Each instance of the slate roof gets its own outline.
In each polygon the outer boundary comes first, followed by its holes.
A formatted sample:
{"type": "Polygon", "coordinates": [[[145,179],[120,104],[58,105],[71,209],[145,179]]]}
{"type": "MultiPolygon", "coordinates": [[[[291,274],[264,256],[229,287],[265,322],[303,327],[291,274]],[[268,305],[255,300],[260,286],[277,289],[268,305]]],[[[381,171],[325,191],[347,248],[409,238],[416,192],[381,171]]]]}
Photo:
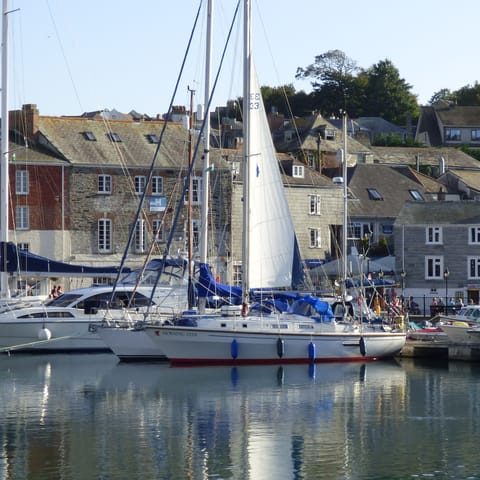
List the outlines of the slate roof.
{"type": "Polygon", "coordinates": [[[422,107],[420,117],[417,126],[416,135],[416,139],[420,139],[420,137],[426,137],[425,143],[430,146],[442,146],[442,138],[435,113],[435,109],[431,106],[426,107],[422,107]]]}
{"type": "Polygon", "coordinates": [[[465,106],[449,105],[448,107],[438,108],[434,107],[436,114],[441,121],[444,127],[448,127],[452,126],[459,127],[480,127],[480,106],[465,106]]]}
{"type": "Polygon", "coordinates": [[[358,117],[355,122],[359,127],[360,129],[369,131],[372,140],[376,135],[385,134],[396,134],[402,137],[402,136],[406,134],[406,129],[398,126],[380,117],[358,117]]]}
{"type": "Polygon", "coordinates": [[[349,202],[349,215],[375,218],[382,217],[396,217],[401,209],[404,202],[413,199],[409,190],[416,190],[422,194],[426,191],[418,182],[411,179],[392,168],[382,165],[373,165],[359,164],[348,170],[348,187],[354,196],[358,201],[349,202]],[[372,188],[380,193],[382,200],[375,200],[371,199],[367,189],[372,188]]]}
{"type": "Polygon", "coordinates": [[[425,203],[421,202],[409,202],[404,204],[394,224],[403,225],[421,225],[442,224],[480,224],[480,203],[475,201],[445,201],[429,202],[425,203]]]}
{"type": "Polygon", "coordinates": [[[285,159],[286,155],[282,154],[277,155],[280,161],[280,167],[283,177],[283,183],[286,185],[324,187],[334,187],[331,178],[321,174],[317,171],[307,166],[303,163],[291,157],[285,159]],[[293,166],[303,166],[304,170],[304,177],[302,178],[293,176],[293,166]]]}
{"type": "Polygon", "coordinates": [[[428,106],[422,107],[416,133],[416,137],[421,141],[425,141],[426,145],[439,146],[442,144],[442,138],[440,128],[450,127],[463,128],[480,128],[480,106],[459,106],[450,102],[440,101],[432,106],[428,106]]]}
{"type": "Polygon", "coordinates": [[[445,178],[447,183],[449,183],[452,181],[448,178],[454,176],[458,181],[462,182],[470,188],[480,192],[480,169],[474,170],[454,169],[450,169],[445,175],[441,177],[441,179],[445,178]]]}
{"type": "MultiPolygon", "coordinates": [[[[327,151],[334,152],[343,147],[343,136],[341,130],[338,130],[332,123],[328,121],[319,114],[315,114],[310,116],[295,119],[295,125],[290,122],[281,129],[273,133],[274,142],[278,151],[285,152],[303,150],[317,151],[318,147],[318,135],[323,128],[332,129],[336,131],[334,140],[321,139],[321,151],[327,151]],[[295,127],[298,132],[299,138],[296,136],[290,141],[283,141],[284,130],[290,130],[295,127]]],[[[349,153],[358,153],[362,152],[369,153],[369,148],[350,137],[347,137],[347,149],[349,153]]]]}
{"type": "Polygon", "coordinates": [[[425,148],[417,147],[372,147],[370,149],[374,155],[374,162],[379,163],[393,165],[415,165],[417,154],[419,158],[420,165],[438,166],[441,157],[445,158],[445,167],[450,169],[455,167],[460,168],[480,168],[480,161],[477,160],[463,152],[459,149],[450,147],[425,148]]]}
{"type": "MultiPolygon", "coordinates": [[[[31,145],[28,151],[29,158],[35,157],[36,161],[47,160],[47,156],[53,154],[73,165],[92,165],[101,167],[112,166],[120,166],[149,168],[159,143],[152,143],[149,139],[149,135],[160,137],[164,121],[134,122],[130,121],[106,120],[99,118],[92,119],[87,117],[61,117],[39,116],[38,127],[38,145],[31,145]],[[121,141],[116,142],[111,140],[111,134],[117,134],[121,141]],[[88,140],[85,135],[86,131],[92,133],[95,140],[88,140]]],[[[159,168],[177,168],[186,165],[185,161],[188,154],[188,134],[181,124],[168,122],[156,163],[159,168]]],[[[217,167],[223,167],[227,165],[221,155],[231,151],[212,149],[210,153],[211,162],[217,167]]],[[[203,150],[203,146],[199,147],[199,156],[203,150]]]]}
{"type": "MultiPolygon", "coordinates": [[[[45,142],[55,148],[63,158],[74,164],[92,164],[102,166],[124,164],[132,167],[136,166],[147,167],[151,162],[158,144],[149,142],[146,135],[153,134],[159,136],[162,128],[160,123],[152,122],[108,121],[93,119],[53,117],[39,116],[39,130],[45,142]],[[91,141],[85,138],[85,132],[91,132],[97,140],[91,141]],[[112,141],[109,136],[113,133],[117,134],[122,141],[116,142],[112,141]]],[[[187,148],[187,134],[180,124],[168,124],[157,164],[163,167],[172,167],[179,166],[185,161],[187,148]]]]}
{"type": "Polygon", "coordinates": [[[391,168],[393,168],[397,171],[411,180],[416,182],[423,188],[425,192],[434,193],[438,193],[439,189],[444,186],[443,182],[436,180],[430,176],[424,174],[414,169],[409,166],[395,166],[391,168]]]}

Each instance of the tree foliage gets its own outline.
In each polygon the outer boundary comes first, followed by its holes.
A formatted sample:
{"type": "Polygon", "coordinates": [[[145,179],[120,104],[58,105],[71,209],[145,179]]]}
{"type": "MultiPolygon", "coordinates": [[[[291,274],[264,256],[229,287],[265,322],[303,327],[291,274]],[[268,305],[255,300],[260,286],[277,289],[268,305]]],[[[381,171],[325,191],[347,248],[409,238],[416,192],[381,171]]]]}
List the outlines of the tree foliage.
{"type": "Polygon", "coordinates": [[[315,57],[315,63],[304,68],[298,67],[296,78],[311,78],[317,107],[325,115],[335,114],[342,110],[346,110],[351,117],[368,116],[379,116],[387,120],[401,125],[405,124],[408,118],[414,119],[418,118],[419,110],[416,96],[410,92],[412,87],[401,77],[397,69],[390,60],[385,59],[365,70],[357,67],[356,63],[339,50],[332,50],[315,57]]]}
{"type": "Polygon", "coordinates": [[[276,87],[262,86],[261,91],[266,111],[271,112],[275,111],[288,117],[298,115],[302,115],[307,111],[312,110],[311,101],[311,97],[303,91],[297,92],[292,84],[276,87]]]}
{"type": "MultiPolygon", "coordinates": [[[[351,118],[356,118],[364,116],[373,117],[377,116],[398,125],[405,125],[418,119],[420,108],[416,95],[411,93],[412,87],[400,75],[399,71],[389,59],[382,60],[366,69],[357,67],[357,63],[340,50],[330,50],[315,57],[315,62],[303,68],[298,66],[295,79],[309,79],[313,88],[313,92],[296,91],[292,84],[275,87],[265,86],[261,88],[265,106],[267,112],[275,111],[288,117],[295,116],[302,116],[316,110],[325,117],[336,116],[345,110],[351,118]]],[[[473,86],[467,85],[454,92],[444,88],[433,94],[428,103],[432,104],[440,100],[453,101],[459,105],[480,106],[480,84],[476,81],[473,86]]],[[[228,107],[228,113],[241,120],[241,97],[228,107]]]]}
{"type": "Polygon", "coordinates": [[[398,70],[389,59],[385,59],[374,65],[369,69],[365,73],[367,77],[365,110],[364,116],[379,116],[398,125],[405,125],[408,118],[418,118],[419,112],[419,108],[416,96],[410,93],[411,87],[400,75],[398,70]]]}
{"type": "Polygon", "coordinates": [[[345,53],[339,50],[331,50],[323,54],[316,56],[314,63],[304,68],[298,67],[296,75],[296,79],[305,78],[312,78],[311,82],[314,92],[315,106],[325,115],[334,115],[338,114],[340,110],[350,111],[350,99],[352,99],[355,91],[355,74],[358,70],[357,63],[345,55],[345,53]]]}
{"type": "Polygon", "coordinates": [[[459,89],[455,91],[451,91],[446,88],[442,89],[434,94],[430,99],[429,104],[432,105],[438,101],[443,100],[455,102],[458,106],[480,106],[480,84],[476,81],[473,86],[468,85],[464,86],[459,89]]]}

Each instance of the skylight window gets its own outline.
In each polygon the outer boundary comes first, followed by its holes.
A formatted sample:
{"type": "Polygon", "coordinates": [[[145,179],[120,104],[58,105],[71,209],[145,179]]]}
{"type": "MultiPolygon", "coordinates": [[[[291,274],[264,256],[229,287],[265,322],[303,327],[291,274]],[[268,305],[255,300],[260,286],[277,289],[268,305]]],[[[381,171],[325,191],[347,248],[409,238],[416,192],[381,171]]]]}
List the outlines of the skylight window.
{"type": "Polygon", "coordinates": [[[120,135],[114,132],[110,133],[109,132],[108,136],[112,142],[122,142],[120,135]]]}
{"type": "Polygon", "coordinates": [[[93,132],[89,131],[84,131],[83,134],[84,138],[89,141],[95,141],[97,140],[93,132]]]}
{"type": "Polygon", "coordinates": [[[374,188],[367,188],[367,191],[370,199],[373,200],[379,201],[384,199],[383,198],[382,195],[374,188]]]}
{"type": "Polygon", "coordinates": [[[150,143],[154,144],[158,144],[159,142],[159,137],[157,135],[153,134],[147,134],[146,137],[149,142],[150,143]]]}
{"type": "Polygon", "coordinates": [[[424,198],[421,193],[417,190],[409,190],[409,192],[413,199],[417,201],[424,201],[424,198]]]}

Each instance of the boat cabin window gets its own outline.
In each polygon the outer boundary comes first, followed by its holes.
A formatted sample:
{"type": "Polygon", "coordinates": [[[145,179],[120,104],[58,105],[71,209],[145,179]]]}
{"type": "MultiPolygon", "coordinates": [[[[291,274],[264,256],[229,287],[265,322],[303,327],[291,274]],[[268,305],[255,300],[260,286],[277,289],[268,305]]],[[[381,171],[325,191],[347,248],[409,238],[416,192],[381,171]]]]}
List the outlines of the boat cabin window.
{"type": "Polygon", "coordinates": [[[75,306],[75,308],[82,309],[90,309],[93,307],[99,309],[105,309],[109,308],[114,309],[120,309],[128,306],[129,302],[133,294],[133,299],[130,304],[130,308],[143,307],[150,305],[150,299],[138,292],[132,293],[134,292],[128,292],[116,291],[112,302],[112,292],[103,292],[81,300],[75,306]]]}
{"type": "Polygon", "coordinates": [[[65,311],[56,311],[52,312],[46,311],[41,311],[20,316],[17,318],[73,318],[74,316],[71,312],[65,311]]]}
{"type": "Polygon", "coordinates": [[[65,307],[73,306],[74,307],[77,300],[83,296],[79,294],[64,293],[64,294],[46,303],[48,306],[65,307]]]}

